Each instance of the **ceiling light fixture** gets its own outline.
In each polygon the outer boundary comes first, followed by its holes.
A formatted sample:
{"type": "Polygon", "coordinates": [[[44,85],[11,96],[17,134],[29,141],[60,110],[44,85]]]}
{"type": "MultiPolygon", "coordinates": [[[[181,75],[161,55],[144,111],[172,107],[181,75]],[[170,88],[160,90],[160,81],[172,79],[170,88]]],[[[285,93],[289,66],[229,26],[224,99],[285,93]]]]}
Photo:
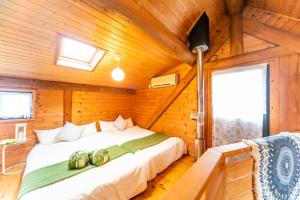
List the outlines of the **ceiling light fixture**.
{"type": "Polygon", "coordinates": [[[120,62],[120,57],[121,56],[117,55],[116,54],[115,59],[117,63],[117,67],[113,70],[111,75],[112,75],[113,80],[120,82],[121,81],[124,79],[125,75],[124,71],[120,68],[119,64],[120,62]]]}

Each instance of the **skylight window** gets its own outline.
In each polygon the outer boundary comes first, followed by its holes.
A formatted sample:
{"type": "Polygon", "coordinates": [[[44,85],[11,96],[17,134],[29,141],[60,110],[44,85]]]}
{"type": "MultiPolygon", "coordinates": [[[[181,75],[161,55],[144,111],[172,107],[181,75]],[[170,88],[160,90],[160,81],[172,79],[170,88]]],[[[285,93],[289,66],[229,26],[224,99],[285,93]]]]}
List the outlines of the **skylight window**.
{"type": "Polygon", "coordinates": [[[104,55],[105,51],[90,45],[77,40],[62,36],[60,42],[60,46],[57,59],[57,65],[61,65],[62,66],[75,68],[84,70],[93,71],[95,67],[99,62],[104,55]]]}

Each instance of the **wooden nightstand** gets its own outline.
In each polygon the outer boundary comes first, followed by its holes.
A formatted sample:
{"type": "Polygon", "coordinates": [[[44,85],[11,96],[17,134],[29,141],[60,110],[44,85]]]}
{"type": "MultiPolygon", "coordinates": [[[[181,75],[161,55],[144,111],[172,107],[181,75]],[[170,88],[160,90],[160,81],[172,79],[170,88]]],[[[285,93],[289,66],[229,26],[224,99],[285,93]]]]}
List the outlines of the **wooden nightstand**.
{"type": "Polygon", "coordinates": [[[19,163],[14,165],[7,168],[6,167],[6,157],[5,152],[6,154],[6,148],[10,146],[14,146],[24,144],[28,141],[27,140],[23,141],[18,141],[11,143],[6,143],[6,141],[4,140],[2,141],[0,141],[0,145],[2,145],[2,174],[5,175],[15,174],[19,173],[23,171],[23,169],[21,170],[16,171],[12,172],[5,172],[8,170],[21,165],[25,165],[25,163],[19,163]]]}

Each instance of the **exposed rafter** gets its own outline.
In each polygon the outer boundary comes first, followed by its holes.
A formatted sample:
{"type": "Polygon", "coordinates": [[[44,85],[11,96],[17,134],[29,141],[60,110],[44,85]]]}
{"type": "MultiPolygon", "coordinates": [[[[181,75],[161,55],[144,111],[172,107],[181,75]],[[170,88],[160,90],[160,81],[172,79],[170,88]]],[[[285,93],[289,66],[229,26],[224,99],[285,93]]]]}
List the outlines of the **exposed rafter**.
{"type": "Polygon", "coordinates": [[[174,35],[163,25],[159,21],[133,1],[115,0],[104,0],[100,1],[96,0],[80,0],[83,2],[93,7],[101,12],[105,13],[110,11],[112,12],[116,12],[122,15],[135,25],[141,29],[146,33],[154,38],[164,45],[168,47],[173,51],[174,51],[177,57],[180,61],[185,62],[189,64],[193,64],[195,60],[195,56],[194,56],[183,42],[174,35]]]}
{"type": "Polygon", "coordinates": [[[239,55],[243,54],[243,42],[242,17],[242,12],[245,6],[245,1],[243,0],[225,0],[226,7],[230,17],[230,43],[231,41],[230,50],[231,56],[239,55]]]}
{"type": "Polygon", "coordinates": [[[241,55],[227,58],[219,60],[214,62],[210,62],[206,63],[204,69],[207,70],[213,70],[222,69],[235,66],[238,66],[242,64],[244,65],[248,63],[252,63],[257,61],[260,60],[264,60],[274,58],[280,56],[290,55],[296,52],[293,51],[283,47],[273,47],[271,48],[270,48],[241,55]]]}
{"type": "Polygon", "coordinates": [[[282,46],[294,51],[300,53],[300,35],[297,35],[293,33],[270,26],[266,24],[260,23],[250,19],[245,18],[243,21],[243,28],[244,32],[272,43],[282,46]]]}

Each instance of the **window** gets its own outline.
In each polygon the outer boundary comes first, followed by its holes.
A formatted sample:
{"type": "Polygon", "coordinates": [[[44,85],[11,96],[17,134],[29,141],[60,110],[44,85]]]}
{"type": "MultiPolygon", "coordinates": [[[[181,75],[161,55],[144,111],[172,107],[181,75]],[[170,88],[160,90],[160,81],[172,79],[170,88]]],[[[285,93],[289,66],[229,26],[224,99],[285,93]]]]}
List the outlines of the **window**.
{"type": "Polygon", "coordinates": [[[260,64],[252,66],[217,71],[212,74],[212,98],[213,120],[213,146],[225,145],[232,143],[240,142],[244,139],[253,139],[261,137],[264,135],[264,128],[269,109],[267,107],[269,106],[268,101],[268,69],[267,64],[260,64]]]}
{"type": "Polygon", "coordinates": [[[76,40],[63,36],[60,37],[59,50],[57,60],[57,65],[85,70],[92,71],[99,62],[104,55],[106,51],[98,49],[97,48],[90,45],[77,40],[76,40]]]}
{"type": "Polygon", "coordinates": [[[213,73],[213,111],[214,115],[221,118],[230,120],[233,119],[243,119],[247,121],[255,121],[260,118],[266,109],[265,99],[266,83],[266,72],[264,67],[253,67],[255,66],[249,68],[248,67],[230,70],[224,70],[217,72],[213,73]]]}
{"type": "Polygon", "coordinates": [[[27,119],[32,119],[34,114],[33,112],[34,98],[34,91],[16,91],[18,90],[12,91],[4,90],[0,90],[0,120],[6,120],[27,119]]]}

